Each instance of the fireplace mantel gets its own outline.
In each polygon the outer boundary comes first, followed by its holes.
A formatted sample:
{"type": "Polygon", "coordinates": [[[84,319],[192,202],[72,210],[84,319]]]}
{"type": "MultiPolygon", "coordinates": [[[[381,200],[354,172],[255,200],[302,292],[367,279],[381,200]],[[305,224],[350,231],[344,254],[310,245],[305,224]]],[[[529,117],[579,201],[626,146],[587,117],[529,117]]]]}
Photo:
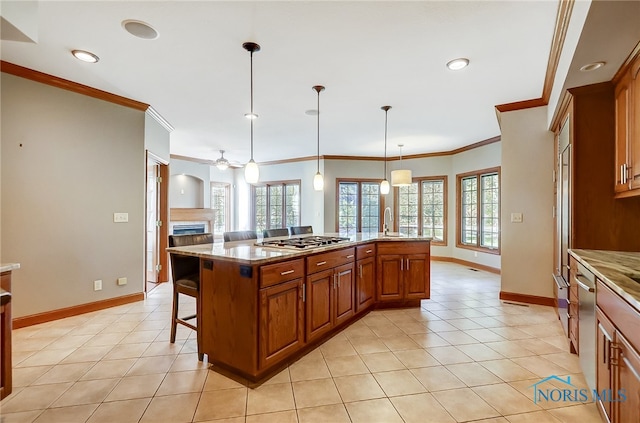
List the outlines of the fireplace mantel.
{"type": "Polygon", "coordinates": [[[173,224],[178,222],[201,223],[206,223],[205,232],[213,232],[214,222],[214,210],[206,208],[170,208],[170,233],[173,233],[173,224]]]}
{"type": "Polygon", "coordinates": [[[208,221],[211,225],[214,218],[214,210],[207,208],[170,208],[170,222],[184,221],[188,221],[192,222],[197,221],[208,221]]]}

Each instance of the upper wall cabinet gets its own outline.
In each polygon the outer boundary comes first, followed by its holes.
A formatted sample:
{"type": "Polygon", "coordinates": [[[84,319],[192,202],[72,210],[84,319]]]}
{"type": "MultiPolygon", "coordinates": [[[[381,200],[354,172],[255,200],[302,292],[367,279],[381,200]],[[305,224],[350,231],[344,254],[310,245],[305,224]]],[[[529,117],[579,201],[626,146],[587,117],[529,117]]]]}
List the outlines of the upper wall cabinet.
{"type": "Polygon", "coordinates": [[[615,86],[615,126],[616,130],[615,175],[615,192],[616,198],[621,198],[640,195],[640,49],[636,48],[634,57],[622,72],[615,86]]]}

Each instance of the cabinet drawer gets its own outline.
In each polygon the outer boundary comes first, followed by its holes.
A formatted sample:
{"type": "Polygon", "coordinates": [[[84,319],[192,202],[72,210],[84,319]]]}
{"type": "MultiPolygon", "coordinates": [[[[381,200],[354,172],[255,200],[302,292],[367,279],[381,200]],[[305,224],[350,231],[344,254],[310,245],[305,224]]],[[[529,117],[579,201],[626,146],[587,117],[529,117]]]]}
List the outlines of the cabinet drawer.
{"type": "Polygon", "coordinates": [[[628,303],[624,299],[618,295],[602,282],[598,280],[596,286],[596,304],[602,311],[614,324],[619,332],[623,333],[635,349],[640,350],[640,331],[638,331],[638,322],[640,322],[640,314],[628,303]]]}
{"type": "Polygon", "coordinates": [[[307,273],[310,274],[354,261],[355,257],[355,247],[351,247],[343,249],[324,253],[308,257],[307,258],[307,273]]]}
{"type": "Polygon", "coordinates": [[[360,260],[368,257],[372,257],[375,256],[376,252],[375,244],[371,243],[372,244],[367,244],[361,245],[356,247],[356,260],[360,260]]]}
{"type": "Polygon", "coordinates": [[[377,246],[377,252],[379,255],[386,254],[400,254],[404,255],[411,254],[428,254],[430,251],[430,243],[427,241],[385,241],[383,242],[379,242],[377,246]]]}
{"type": "Polygon", "coordinates": [[[274,264],[261,266],[260,271],[260,287],[262,288],[278,284],[282,282],[304,277],[304,259],[297,259],[274,264]]]}

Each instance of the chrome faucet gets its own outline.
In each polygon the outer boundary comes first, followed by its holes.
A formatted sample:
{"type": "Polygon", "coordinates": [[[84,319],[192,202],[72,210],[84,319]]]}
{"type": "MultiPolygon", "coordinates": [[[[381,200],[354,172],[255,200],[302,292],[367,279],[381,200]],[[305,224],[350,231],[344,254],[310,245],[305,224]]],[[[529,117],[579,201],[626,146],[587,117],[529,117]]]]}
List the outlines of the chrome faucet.
{"type": "Polygon", "coordinates": [[[383,222],[383,230],[384,236],[387,236],[389,231],[389,223],[393,222],[392,212],[390,207],[386,207],[384,211],[383,222]]]}

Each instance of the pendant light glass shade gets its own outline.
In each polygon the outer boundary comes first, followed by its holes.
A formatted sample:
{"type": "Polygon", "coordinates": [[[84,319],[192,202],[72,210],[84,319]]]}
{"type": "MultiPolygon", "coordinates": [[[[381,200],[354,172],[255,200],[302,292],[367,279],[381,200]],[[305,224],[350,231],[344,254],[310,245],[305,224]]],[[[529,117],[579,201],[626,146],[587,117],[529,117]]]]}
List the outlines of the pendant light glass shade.
{"type": "Polygon", "coordinates": [[[259,178],[259,170],[258,166],[255,161],[252,159],[245,165],[245,181],[250,184],[254,184],[258,182],[259,178]]]}
{"type": "Polygon", "coordinates": [[[322,191],[324,187],[324,182],[322,174],[319,171],[315,174],[313,182],[314,190],[318,191],[322,191]]]}
{"type": "Polygon", "coordinates": [[[380,185],[380,193],[384,195],[388,194],[390,192],[390,188],[389,183],[387,179],[387,119],[388,111],[392,106],[382,106],[381,108],[385,113],[385,121],[384,144],[384,172],[383,179],[380,185]]]}
{"type": "MultiPolygon", "coordinates": [[[[412,181],[412,174],[411,170],[402,169],[398,170],[391,171],[391,186],[406,186],[411,185],[412,181]]],[[[402,149],[403,145],[399,143],[400,151],[400,167],[402,167],[402,149]]]]}
{"type": "Polygon", "coordinates": [[[385,179],[381,182],[380,187],[380,193],[384,195],[388,194],[390,191],[390,185],[388,180],[385,179]]]}
{"type": "Polygon", "coordinates": [[[315,174],[313,182],[314,190],[318,191],[322,191],[324,187],[323,177],[319,169],[319,161],[320,157],[319,152],[320,134],[319,136],[320,128],[319,124],[320,114],[320,105],[319,100],[320,96],[320,92],[326,88],[320,85],[316,85],[311,88],[317,92],[317,173],[315,174]]]}
{"type": "Polygon", "coordinates": [[[250,119],[250,144],[251,154],[250,159],[245,168],[245,181],[250,184],[254,184],[258,182],[259,178],[259,170],[257,165],[253,158],[253,123],[257,116],[254,112],[253,107],[253,53],[259,51],[261,47],[256,43],[250,42],[246,42],[242,44],[244,49],[250,52],[250,113],[244,115],[250,119]]]}

